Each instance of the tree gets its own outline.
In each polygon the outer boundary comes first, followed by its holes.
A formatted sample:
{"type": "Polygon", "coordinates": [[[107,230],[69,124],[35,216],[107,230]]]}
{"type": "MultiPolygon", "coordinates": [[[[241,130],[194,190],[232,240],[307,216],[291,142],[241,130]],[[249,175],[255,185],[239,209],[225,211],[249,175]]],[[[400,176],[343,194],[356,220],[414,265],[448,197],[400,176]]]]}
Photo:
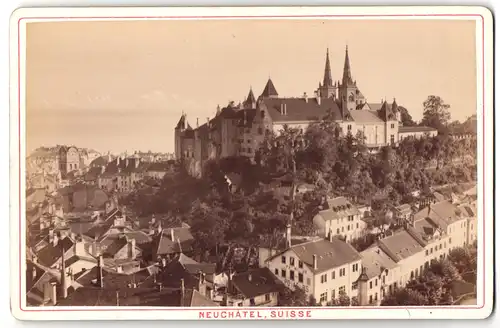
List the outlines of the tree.
{"type": "Polygon", "coordinates": [[[352,301],[350,297],[344,292],[340,292],[338,298],[334,299],[330,302],[332,306],[336,306],[341,307],[351,306],[352,301]]]}
{"type": "Polygon", "coordinates": [[[298,307],[311,305],[309,299],[306,293],[303,289],[296,285],[293,290],[285,287],[279,292],[278,297],[278,306],[298,307]]]}
{"type": "Polygon", "coordinates": [[[404,126],[416,126],[417,124],[413,119],[411,115],[410,115],[408,111],[405,107],[399,106],[399,108],[398,108],[400,112],[401,122],[403,125],[404,126]]]}
{"type": "Polygon", "coordinates": [[[396,290],[396,291],[382,300],[381,306],[422,306],[427,305],[427,300],[425,296],[414,290],[405,288],[396,290]]]}
{"type": "Polygon", "coordinates": [[[439,96],[432,95],[431,94],[423,104],[424,109],[423,112],[423,118],[421,122],[422,125],[431,127],[436,128],[439,132],[443,132],[446,130],[446,126],[451,117],[449,110],[450,106],[443,101],[439,96]]]}

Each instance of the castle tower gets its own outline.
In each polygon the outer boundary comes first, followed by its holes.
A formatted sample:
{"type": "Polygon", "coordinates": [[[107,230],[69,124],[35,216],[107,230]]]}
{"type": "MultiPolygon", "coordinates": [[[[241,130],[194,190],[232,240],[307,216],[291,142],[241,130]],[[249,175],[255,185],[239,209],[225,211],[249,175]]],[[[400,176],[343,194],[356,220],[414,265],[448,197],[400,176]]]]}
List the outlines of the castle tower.
{"type": "Polygon", "coordinates": [[[244,103],[244,107],[247,108],[256,108],[256,100],[252,89],[251,87],[248,95],[244,103]]]}
{"type": "Polygon", "coordinates": [[[186,119],[186,114],[184,113],[183,112],[175,128],[175,156],[176,160],[180,160],[182,157],[183,152],[182,147],[182,138],[183,134],[186,129],[187,122],[186,119]]]}
{"type": "Polygon", "coordinates": [[[274,85],[271,79],[272,78],[269,78],[265,87],[261,95],[261,97],[268,98],[277,98],[278,96],[278,94],[274,85]]]}
{"type": "Polygon", "coordinates": [[[345,103],[345,108],[341,108],[345,111],[355,110],[358,104],[362,104],[365,100],[363,96],[357,87],[356,82],[357,81],[353,81],[352,77],[350,61],[348,50],[348,48],[346,45],[345,55],[343,75],[341,83],[339,87],[339,97],[343,106],[345,103]]]}
{"type": "Polygon", "coordinates": [[[323,84],[320,83],[318,90],[318,92],[321,98],[329,98],[331,97],[335,98],[336,96],[336,87],[333,82],[331,71],[329,55],[329,50],[327,47],[325,66],[324,71],[323,84]]]}

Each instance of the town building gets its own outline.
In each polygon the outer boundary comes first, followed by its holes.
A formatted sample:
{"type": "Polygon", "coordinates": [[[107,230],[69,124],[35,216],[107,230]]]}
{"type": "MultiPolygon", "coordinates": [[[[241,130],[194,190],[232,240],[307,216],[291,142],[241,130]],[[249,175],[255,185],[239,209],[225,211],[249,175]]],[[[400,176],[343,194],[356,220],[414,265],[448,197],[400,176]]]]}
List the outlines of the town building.
{"type": "Polygon", "coordinates": [[[352,204],[344,197],[337,197],[332,199],[328,199],[323,206],[327,208],[319,211],[319,212],[313,219],[313,221],[317,234],[322,237],[326,238],[330,235],[337,236],[349,242],[362,236],[362,232],[366,227],[366,223],[362,220],[363,214],[358,208],[352,204]]]}
{"type": "Polygon", "coordinates": [[[257,306],[269,307],[278,305],[278,295],[283,286],[279,280],[270,272],[268,268],[259,268],[257,269],[252,269],[246,272],[234,274],[230,274],[227,289],[225,300],[225,305],[242,307],[257,306]]]}
{"type": "Polygon", "coordinates": [[[238,104],[232,103],[222,109],[218,106],[214,119],[207,118],[206,123],[201,123],[197,117],[194,129],[188,122],[186,113],[182,114],[175,128],[175,155],[177,160],[182,160],[190,173],[195,176],[202,175],[204,162],[210,159],[234,156],[246,156],[253,160],[266,135],[271,132],[278,133],[286,126],[305,130],[312,123],[321,121],[327,115],[338,124],[343,135],[349,134],[362,136],[367,146],[373,150],[388,145],[396,145],[403,138],[399,136],[401,127],[403,131],[403,137],[427,135],[434,135],[438,132],[428,127],[417,127],[405,131],[401,126],[399,106],[394,98],[391,104],[385,100],[375,103],[368,102],[352,75],[348,50],[346,46],[342,80],[334,82],[331,71],[329,54],[327,50],[323,81],[318,87],[311,98],[307,93],[297,97],[284,97],[279,95],[273,81],[269,78],[261,95],[256,98],[251,88],[244,102],[238,104]]]}
{"type": "Polygon", "coordinates": [[[338,298],[340,294],[344,294],[351,298],[357,295],[357,291],[353,293],[353,285],[360,276],[362,264],[362,258],[358,252],[349,244],[330,235],[330,239],[318,239],[291,246],[284,250],[267,259],[266,264],[270,271],[284,283],[288,287],[293,289],[297,286],[303,289],[307,294],[315,299],[317,303],[325,305],[332,300],[338,298]]]}

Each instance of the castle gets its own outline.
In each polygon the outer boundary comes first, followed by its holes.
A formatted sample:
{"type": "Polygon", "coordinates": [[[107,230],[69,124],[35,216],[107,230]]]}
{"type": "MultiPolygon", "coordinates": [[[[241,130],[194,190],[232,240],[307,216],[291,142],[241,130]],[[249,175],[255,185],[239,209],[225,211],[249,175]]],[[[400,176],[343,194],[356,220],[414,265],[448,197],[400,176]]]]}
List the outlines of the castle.
{"type": "Polygon", "coordinates": [[[398,142],[407,137],[421,137],[425,135],[436,135],[437,131],[428,127],[413,127],[409,129],[401,125],[401,117],[399,107],[395,99],[390,103],[383,100],[377,103],[368,103],[352,76],[348,50],[346,46],[342,80],[333,82],[328,49],[327,49],[323,80],[311,98],[305,93],[300,97],[280,97],[270,77],[261,95],[256,99],[251,88],[245,101],[237,105],[233,103],[222,109],[218,105],[215,117],[206,119],[205,123],[200,125],[198,118],[194,129],[188,122],[184,112],[175,127],[175,159],[184,161],[190,173],[195,176],[201,175],[203,163],[207,160],[232,156],[245,156],[253,159],[264,138],[266,131],[280,132],[284,126],[306,130],[310,123],[319,121],[329,113],[345,135],[350,132],[353,136],[362,132],[367,147],[375,149],[388,145],[397,146],[398,142]]]}

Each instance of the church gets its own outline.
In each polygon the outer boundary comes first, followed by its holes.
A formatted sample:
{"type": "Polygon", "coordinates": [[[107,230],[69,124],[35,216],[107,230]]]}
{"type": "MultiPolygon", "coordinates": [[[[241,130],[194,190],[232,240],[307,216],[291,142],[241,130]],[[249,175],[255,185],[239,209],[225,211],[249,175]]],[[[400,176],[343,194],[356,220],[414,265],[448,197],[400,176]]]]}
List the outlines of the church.
{"type": "Polygon", "coordinates": [[[352,76],[348,49],[346,46],[342,80],[333,81],[329,53],[327,48],[323,80],[311,97],[306,93],[297,97],[281,97],[270,77],[261,94],[256,98],[251,88],[245,101],[238,104],[230,104],[224,108],[217,107],[216,115],[201,125],[198,118],[194,129],[188,122],[187,115],[183,113],[175,128],[175,151],[176,159],[185,161],[190,173],[195,176],[201,176],[203,163],[207,160],[232,156],[246,156],[253,159],[261,144],[267,131],[279,132],[285,126],[306,130],[310,123],[321,121],[329,112],[344,134],[363,134],[367,148],[376,149],[388,145],[396,146],[400,140],[410,137],[436,136],[437,130],[427,127],[413,127],[409,129],[402,126],[399,107],[394,98],[391,103],[384,100],[377,103],[368,103],[352,76]]]}

